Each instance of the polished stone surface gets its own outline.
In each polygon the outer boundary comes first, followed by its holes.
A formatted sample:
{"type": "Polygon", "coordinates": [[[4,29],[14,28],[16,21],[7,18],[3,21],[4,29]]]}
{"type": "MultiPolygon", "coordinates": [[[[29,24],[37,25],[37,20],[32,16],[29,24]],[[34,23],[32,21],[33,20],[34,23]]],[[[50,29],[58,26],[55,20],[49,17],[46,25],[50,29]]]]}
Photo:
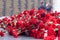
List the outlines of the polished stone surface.
{"type": "Polygon", "coordinates": [[[20,36],[17,38],[13,38],[15,37],[8,35],[3,36],[5,37],[0,37],[0,40],[43,40],[41,39],[36,39],[32,37],[20,36]]]}

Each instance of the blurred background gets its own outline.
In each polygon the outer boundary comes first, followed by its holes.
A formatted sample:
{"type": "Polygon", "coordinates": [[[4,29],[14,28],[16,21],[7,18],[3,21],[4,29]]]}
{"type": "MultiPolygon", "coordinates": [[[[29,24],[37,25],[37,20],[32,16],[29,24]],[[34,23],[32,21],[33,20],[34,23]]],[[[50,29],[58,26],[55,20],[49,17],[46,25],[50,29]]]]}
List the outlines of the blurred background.
{"type": "Polygon", "coordinates": [[[42,7],[46,9],[49,8],[51,9],[53,4],[53,1],[51,0],[0,0],[0,17],[3,16],[10,16],[14,14],[17,14],[25,10],[30,10],[34,8],[38,9],[37,10],[41,8],[42,7]]]}

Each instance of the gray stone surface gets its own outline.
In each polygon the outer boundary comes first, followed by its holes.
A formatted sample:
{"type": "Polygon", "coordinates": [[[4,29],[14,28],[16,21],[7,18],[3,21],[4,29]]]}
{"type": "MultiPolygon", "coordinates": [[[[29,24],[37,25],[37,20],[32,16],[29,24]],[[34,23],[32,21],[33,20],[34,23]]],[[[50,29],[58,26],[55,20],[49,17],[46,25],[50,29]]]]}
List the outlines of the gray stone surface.
{"type": "Polygon", "coordinates": [[[36,39],[32,37],[20,36],[17,37],[19,38],[13,38],[15,37],[8,35],[3,36],[5,37],[0,37],[0,40],[43,40],[41,39],[36,39]]]}

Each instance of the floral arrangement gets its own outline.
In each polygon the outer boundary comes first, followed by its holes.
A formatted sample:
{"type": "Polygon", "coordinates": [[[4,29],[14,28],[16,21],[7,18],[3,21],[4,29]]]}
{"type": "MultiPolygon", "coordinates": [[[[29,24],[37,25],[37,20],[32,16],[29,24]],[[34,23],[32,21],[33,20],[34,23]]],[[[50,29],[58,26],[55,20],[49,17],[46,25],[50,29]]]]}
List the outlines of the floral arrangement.
{"type": "Polygon", "coordinates": [[[6,33],[7,31],[9,35],[11,35],[16,38],[17,37],[20,35],[25,34],[23,35],[29,36],[40,39],[49,40],[53,40],[58,36],[60,36],[60,17],[59,19],[60,13],[58,12],[50,12],[52,11],[48,12],[46,10],[42,9],[38,10],[34,9],[30,10],[26,10],[18,14],[13,15],[8,17],[6,17],[2,19],[0,19],[0,29],[4,29],[2,30],[0,30],[0,36],[3,37],[6,33]],[[45,32],[47,29],[47,37],[44,37],[45,32]]]}

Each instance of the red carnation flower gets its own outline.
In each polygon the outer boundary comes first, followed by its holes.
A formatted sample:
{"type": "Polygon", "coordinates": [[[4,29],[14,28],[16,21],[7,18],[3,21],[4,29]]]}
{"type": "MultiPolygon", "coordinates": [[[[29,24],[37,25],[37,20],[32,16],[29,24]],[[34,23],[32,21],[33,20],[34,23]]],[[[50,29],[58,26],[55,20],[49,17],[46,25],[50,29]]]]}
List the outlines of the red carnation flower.
{"type": "Polygon", "coordinates": [[[57,34],[55,33],[54,28],[50,27],[48,29],[48,36],[55,35],[57,34]]]}
{"type": "Polygon", "coordinates": [[[60,25],[60,18],[58,18],[57,20],[57,24],[58,22],[60,25]]]}
{"type": "Polygon", "coordinates": [[[16,28],[21,28],[19,29],[24,30],[24,21],[20,20],[18,20],[16,24],[16,28]]]}
{"type": "Polygon", "coordinates": [[[4,32],[0,31],[0,36],[3,37],[4,36],[4,32]]]}
{"type": "Polygon", "coordinates": [[[35,24],[37,23],[37,20],[34,18],[33,17],[30,21],[30,23],[35,24]]]}
{"type": "Polygon", "coordinates": [[[52,35],[51,36],[47,36],[47,37],[43,39],[45,40],[54,40],[55,38],[56,37],[52,35]]]}
{"type": "Polygon", "coordinates": [[[17,30],[15,29],[14,29],[10,32],[15,38],[18,37],[19,34],[17,30]]]}

